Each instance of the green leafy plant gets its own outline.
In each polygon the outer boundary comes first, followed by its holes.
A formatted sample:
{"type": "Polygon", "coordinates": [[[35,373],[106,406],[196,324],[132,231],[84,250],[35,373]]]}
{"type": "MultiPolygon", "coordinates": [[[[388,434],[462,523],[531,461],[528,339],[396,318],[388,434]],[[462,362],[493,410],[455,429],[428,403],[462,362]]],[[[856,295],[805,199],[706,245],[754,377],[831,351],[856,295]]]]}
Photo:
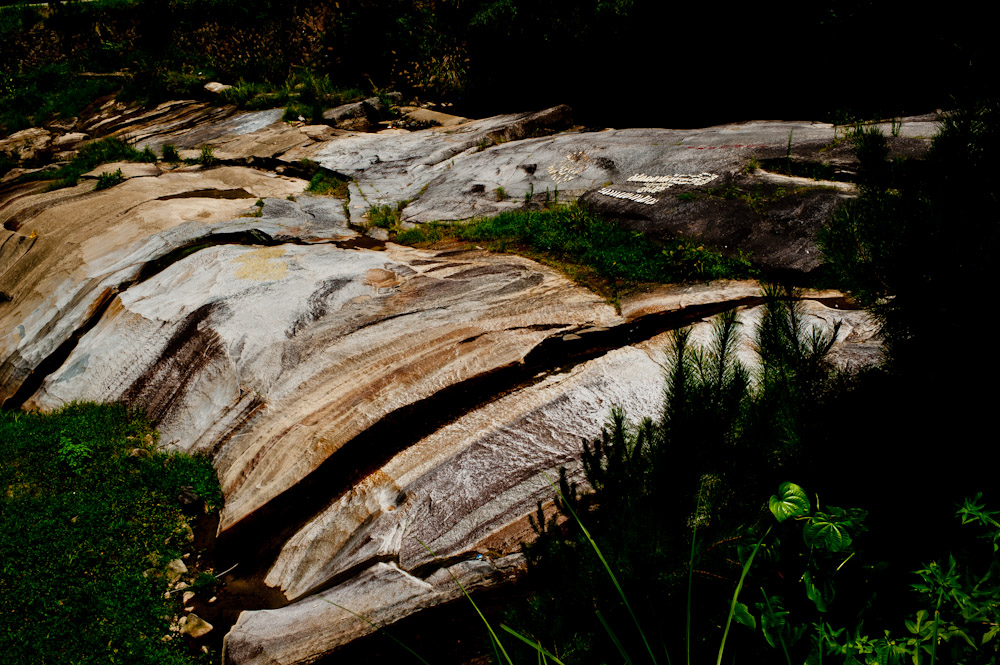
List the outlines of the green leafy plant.
{"type": "Polygon", "coordinates": [[[495,191],[495,198],[497,202],[502,201],[506,199],[508,195],[507,195],[506,191],[502,186],[498,186],[495,191]]]}
{"type": "Polygon", "coordinates": [[[79,472],[86,463],[91,458],[93,451],[93,447],[89,442],[78,440],[68,433],[64,431],[60,433],[59,445],[57,453],[61,461],[65,462],[74,472],[79,472]]]}

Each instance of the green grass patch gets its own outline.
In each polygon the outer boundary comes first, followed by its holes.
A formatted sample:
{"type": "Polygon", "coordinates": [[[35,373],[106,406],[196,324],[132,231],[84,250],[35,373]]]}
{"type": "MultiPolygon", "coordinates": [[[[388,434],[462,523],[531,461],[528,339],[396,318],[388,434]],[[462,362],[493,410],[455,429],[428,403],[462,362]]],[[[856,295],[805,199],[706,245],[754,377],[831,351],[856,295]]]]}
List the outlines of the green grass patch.
{"type": "Polygon", "coordinates": [[[327,75],[318,75],[306,68],[295,68],[283,83],[275,84],[266,82],[241,80],[221,93],[221,98],[227,103],[233,104],[242,109],[253,110],[261,110],[286,106],[284,120],[293,121],[301,117],[315,123],[322,123],[322,114],[325,109],[362,99],[366,95],[358,88],[341,88],[335,85],[327,75]]]}
{"type": "Polygon", "coordinates": [[[53,414],[0,413],[0,530],[0,613],[13,620],[0,634],[0,651],[8,663],[154,663],[168,665],[209,661],[209,656],[192,658],[180,638],[166,640],[169,616],[179,611],[178,599],[163,599],[168,584],[162,574],[143,574],[146,570],[162,571],[166,562],[181,555],[186,527],[178,496],[183,487],[191,488],[214,510],[223,502],[214,471],[206,458],[154,451],[151,424],[140,414],[117,405],[73,404],[53,414]]]}
{"type": "Polygon", "coordinates": [[[627,230],[581,207],[573,205],[542,211],[511,211],[494,217],[453,224],[432,223],[396,233],[396,242],[409,245],[430,245],[447,239],[486,244],[492,251],[509,251],[540,259],[564,271],[572,278],[609,297],[621,290],[627,291],[648,283],[667,283],[753,276],[755,272],[746,257],[729,258],[709,247],[691,240],[678,239],[662,243],[655,242],[639,232],[627,230]]]}
{"type": "Polygon", "coordinates": [[[107,138],[87,144],[80,150],[70,163],[56,169],[49,169],[24,175],[18,180],[25,181],[52,180],[48,189],[52,190],[76,185],[81,176],[102,164],[118,161],[147,162],[156,163],[156,154],[148,148],[140,151],[119,138],[107,138]]]}
{"type": "Polygon", "coordinates": [[[308,185],[305,191],[321,195],[333,196],[339,198],[345,199],[349,197],[348,182],[346,179],[340,177],[334,173],[324,169],[320,169],[312,176],[308,185]]]}
{"type": "Polygon", "coordinates": [[[372,205],[365,214],[368,228],[375,227],[396,231],[398,233],[404,233],[400,226],[402,212],[409,203],[409,200],[404,200],[396,203],[396,206],[386,205],[372,205]]]}

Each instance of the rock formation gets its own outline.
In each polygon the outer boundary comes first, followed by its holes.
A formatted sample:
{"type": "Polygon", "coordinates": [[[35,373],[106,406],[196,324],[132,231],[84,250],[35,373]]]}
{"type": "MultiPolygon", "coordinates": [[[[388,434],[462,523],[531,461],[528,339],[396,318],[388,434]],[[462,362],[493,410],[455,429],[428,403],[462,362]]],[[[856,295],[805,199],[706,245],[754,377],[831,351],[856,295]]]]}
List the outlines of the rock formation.
{"type": "MultiPolygon", "coordinates": [[[[748,328],[758,313],[760,286],[749,281],[666,287],[610,304],[549,268],[526,259],[477,249],[418,250],[359,236],[367,207],[407,200],[403,223],[458,219],[579,198],[651,234],[687,233],[752,253],[761,265],[802,273],[816,268],[815,230],[848,187],[749,170],[749,160],[784,156],[792,133],[795,155],[811,155],[833,141],[833,127],[815,123],[748,123],[698,130],[653,129],[569,131],[569,108],[451,123],[414,132],[361,133],[281,121],[281,110],[247,113],[188,102],[170,102],[148,111],[111,104],[76,127],[89,134],[127,136],[141,148],[174,144],[183,152],[210,145],[223,166],[146,165],[122,167],[126,182],[97,192],[92,179],[59,191],[9,179],[0,194],[0,396],[6,405],[50,410],[73,400],[120,400],[143,408],[158,422],[163,446],[210,455],[227,499],[219,528],[232,563],[283,595],[272,608],[244,612],[225,640],[228,663],[307,663],[372,630],[369,620],[382,625],[459,596],[452,574],[472,589],[503,583],[523,569],[518,543],[531,535],[525,517],[552,495],[548,480],[563,465],[579,480],[580,439],[597,436],[612,404],[624,406],[632,418],[656,417],[662,407],[662,363],[669,330],[696,322],[695,340],[707,333],[706,317],[737,306],[748,328]],[[303,158],[351,179],[350,201],[305,193],[303,158]],[[759,201],[725,198],[732,183],[761,187],[759,201]],[[511,196],[497,201],[498,186],[511,196]]],[[[806,307],[808,320],[827,328],[842,320],[835,356],[842,364],[869,362],[879,355],[874,326],[862,312],[836,309],[839,293],[812,293],[806,307]]],[[[43,131],[25,134],[22,155],[77,143],[43,131]]],[[[905,146],[933,133],[932,118],[903,123],[905,146]]]]}

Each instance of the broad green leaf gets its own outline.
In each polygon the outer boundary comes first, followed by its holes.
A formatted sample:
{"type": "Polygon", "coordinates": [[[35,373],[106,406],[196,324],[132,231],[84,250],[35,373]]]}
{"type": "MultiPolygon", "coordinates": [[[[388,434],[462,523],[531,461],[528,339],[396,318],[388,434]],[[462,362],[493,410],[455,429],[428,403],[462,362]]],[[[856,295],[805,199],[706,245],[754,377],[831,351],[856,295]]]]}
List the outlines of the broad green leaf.
{"type": "Polygon", "coordinates": [[[778,648],[781,637],[780,637],[786,626],[786,618],[790,612],[783,609],[783,599],[779,596],[773,596],[769,598],[765,597],[764,603],[758,603],[757,606],[761,608],[761,629],[768,644],[773,648],[778,648]]]}
{"type": "Polygon", "coordinates": [[[808,570],[803,575],[803,580],[806,590],[806,594],[813,602],[819,612],[827,612],[828,604],[833,601],[834,593],[834,589],[832,583],[828,580],[815,580],[808,570]]]}
{"type": "Polygon", "coordinates": [[[784,482],[779,486],[778,494],[770,496],[769,505],[770,510],[779,523],[789,518],[801,516],[809,513],[810,507],[809,500],[804,490],[799,486],[790,482],[784,482]]]}
{"type": "Polygon", "coordinates": [[[756,619],[750,612],[748,606],[738,601],[734,615],[734,619],[739,623],[750,628],[752,630],[756,630],[756,619]]]}
{"type": "Polygon", "coordinates": [[[805,543],[810,547],[819,547],[832,552],[840,552],[851,546],[852,540],[845,526],[841,523],[831,521],[827,518],[817,515],[804,526],[803,533],[805,543]]]}

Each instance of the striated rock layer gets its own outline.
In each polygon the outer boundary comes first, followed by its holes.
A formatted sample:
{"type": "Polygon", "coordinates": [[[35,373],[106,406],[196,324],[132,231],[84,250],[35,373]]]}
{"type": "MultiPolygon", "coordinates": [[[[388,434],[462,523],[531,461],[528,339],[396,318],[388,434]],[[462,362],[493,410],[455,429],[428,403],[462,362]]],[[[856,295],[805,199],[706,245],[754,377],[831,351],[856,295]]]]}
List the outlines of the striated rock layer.
{"type": "Polygon", "coordinates": [[[227,499],[220,528],[228,528],[309,474],[344,444],[393,411],[430,396],[449,385],[521,360],[537,344],[560,329],[613,323],[613,308],[546,268],[517,257],[474,252],[438,259],[431,253],[391,245],[383,252],[340,249],[328,245],[256,247],[223,246],[202,250],[120,295],[97,326],[85,335],[61,368],[49,376],[29,405],[50,409],[71,399],[116,400],[142,405],[158,422],[165,445],[212,455],[227,499]]]}
{"type": "MultiPolygon", "coordinates": [[[[225,641],[228,663],[309,663],[373,629],[357,615],[382,625],[459,596],[452,573],[469,589],[501,584],[523,569],[518,544],[532,535],[526,517],[553,494],[549,482],[564,465],[578,481],[581,438],[597,437],[612,405],[623,406],[632,418],[657,417],[662,407],[665,332],[695,321],[694,342],[707,339],[710,315],[737,307],[748,331],[759,314],[759,284],[747,282],[670,286],[623,300],[619,310],[538,262],[480,250],[416,250],[360,236],[367,207],[412,199],[402,212],[405,224],[540,207],[544,193],[585,200],[658,232],[682,216],[694,236],[728,226],[751,229],[736,240],[751,244],[766,236],[776,248],[766,259],[787,270],[806,272],[817,264],[811,235],[827,208],[851,188],[816,188],[783,200],[766,221],[744,214],[731,226],[732,187],[791,181],[746,170],[749,157],[785,149],[789,132],[813,149],[832,138],[831,126],[809,123],[751,123],[699,130],[634,130],[555,133],[570,122],[566,107],[471,121],[460,119],[427,131],[369,134],[280,122],[281,110],[244,113],[188,102],[170,102],[145,111],[110,103],[80,125],[90,135],[128,136],[142,148],[173,144],[192,155],[209,145],[228,166],[104,164],[89,176],[121,168],[127,181],[97,192],[92,179],[49,193],[42,184],[8,182],[0,193],[0,393],[4,405],[51,410],[73,400],[119,401],[142,407],[157,421],[165,447],[209,454],[218,472],[226,499],[219,530],[247,585],[264,584],[285,596],[269,609],[244,612],[225,641]],[[349,200],[307,194],[303,158],[352,179],[349,200]],[[677,212],[683,201],[702,200],[698,214],[677,212]]],[[[873,323],[861,312],[835,310],[839,293],[812,293],[804,306],[809,321],[827,329],[843,321],[833,356],[841,364],[872,362],[879,354],[873,323]]],[[[83,140],[42,130],[23,135],[32,154],[83,140]]],[[[755,357],[749,343],[740,351],[749,365],[755,357]]]]}

